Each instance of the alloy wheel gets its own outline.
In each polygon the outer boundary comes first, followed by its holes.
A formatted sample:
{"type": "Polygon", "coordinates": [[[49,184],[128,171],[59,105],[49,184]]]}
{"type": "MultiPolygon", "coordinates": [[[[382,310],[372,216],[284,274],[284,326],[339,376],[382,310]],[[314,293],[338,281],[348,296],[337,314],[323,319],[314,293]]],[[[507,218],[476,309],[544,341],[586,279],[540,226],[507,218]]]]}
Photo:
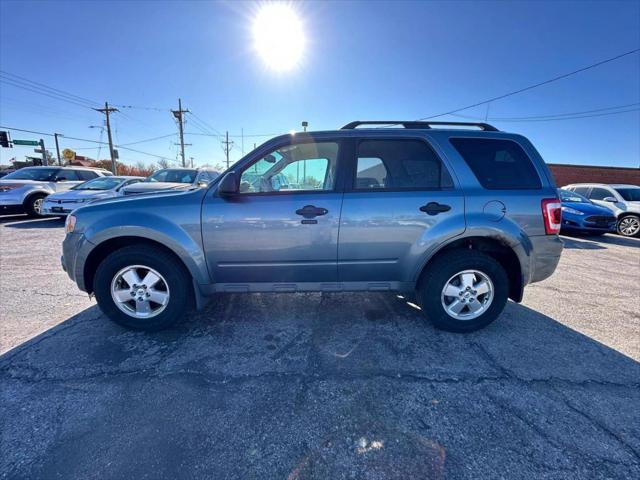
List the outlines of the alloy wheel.
{"type": "Polygon", "coordinates": [[[115,304],[122,312],[136,319],[146,319],[154,317],[164,311],[169,302],[170,294],[168,284],[162,275],[152,268],[142,265],[131,265],[122,269],[115,274],[111,283],[111,295],[115,304]]]}
{"type": "Polygon", "coordinates": [[[441,300],[442,306],[449,316],[458,320],[471,320],[476,318],[483,314],[490,306],[494,297],[494,288],[493,284],[488,276],[482,272],[477,270],[465,270],[454,275],[446,282],[441,294],[441,300]]]}
{"type": "Polygon", "coordinates": [[[633,236],[637,234],[640,230],[640,219],[636,217],[632,216],[627,216],[620,220],[618,226],[618,230],[621,235],[628,236],[633,236]]]}

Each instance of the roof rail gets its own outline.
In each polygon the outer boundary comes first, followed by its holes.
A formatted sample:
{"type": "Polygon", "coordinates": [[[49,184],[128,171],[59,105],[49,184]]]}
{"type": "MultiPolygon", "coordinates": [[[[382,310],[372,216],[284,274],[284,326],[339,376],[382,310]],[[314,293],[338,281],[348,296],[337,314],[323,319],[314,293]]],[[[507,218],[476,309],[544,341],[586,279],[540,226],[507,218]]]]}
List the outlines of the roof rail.
{"type": "Polygon", "coordinates": [[[492,125],[486,123],[466,122],[425,121],[385,121],[377,120],[375,121],[354,121],[345,125],[340,129],[354,129],[362,125],[401,125],[405,128],[410,129],[431,129],[434,125],[466,126],[477,127],[484,131],[500,131],[492,125]]]}

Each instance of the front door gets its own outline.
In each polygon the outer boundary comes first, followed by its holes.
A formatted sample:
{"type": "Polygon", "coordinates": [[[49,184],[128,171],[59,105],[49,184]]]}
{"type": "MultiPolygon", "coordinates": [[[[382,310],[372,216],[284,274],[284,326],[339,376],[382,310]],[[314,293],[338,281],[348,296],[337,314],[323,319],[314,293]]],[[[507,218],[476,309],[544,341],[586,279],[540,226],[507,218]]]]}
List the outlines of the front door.
{"type": "Polygon", "coordinates": [[[349,288],[378,289],[394,289],[408,287],[428,249],[447,239],[463,232],[465,228],[463,193],[455,185],[446,167],[425,139],[363,139],[356,141],[352,163],[350,187],[345,191],[341,219],[338,258],[339,283],[352,283],[349,288]]]}
{"type": "Polygon", "coordinates": [[[338,141],[307,141],[288,142],[243,167],[240,171],[240,192],[231,196],[220,196],[215,192],[207,196],[203,204],[202,227],[205,252],[210,273],[219,290],[256,289],[273,289],[294,290],[314,287],[322,289],[323,285],[337,282],[337,244],[342,195],[336,188],[336,176],[340,146],[338,141]]]}

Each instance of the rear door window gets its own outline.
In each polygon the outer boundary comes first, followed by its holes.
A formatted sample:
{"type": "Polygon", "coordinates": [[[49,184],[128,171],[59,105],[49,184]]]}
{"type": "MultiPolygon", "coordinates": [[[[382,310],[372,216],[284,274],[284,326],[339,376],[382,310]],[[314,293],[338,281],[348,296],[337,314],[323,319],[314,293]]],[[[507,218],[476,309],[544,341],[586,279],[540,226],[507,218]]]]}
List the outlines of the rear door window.
{"type": "Polygon", "coordinates": [[[614,195],[606,189],[603,188],[593,187],[589,195],[590,200],[602,200],[608,197],[612,197],[614,195]]]}
{"type": "Polygon", "coordinates": [[[529,157],[519,144],[510,140],[475,138],[451,138],[450,142],[467,163],[483,187],[487,189],[495,190],[518,189],[539,189],[542,185],[538,174],[529,157]]]}
{"type": "Polygon", "coordinates": [[[416,140],[362,140],[358,146],[356,172],[353,186],[354,190],[432,190],[452,187],[453,183],[450,175],[436,154],[424,141],[416,140]]]}
{"type": "Polygon", "coordinates": [[[98,177],[98,173],[88,170],[78,170],[74,172],[76,172],[78,176],[81,180],[90,180],[98,177]]]}

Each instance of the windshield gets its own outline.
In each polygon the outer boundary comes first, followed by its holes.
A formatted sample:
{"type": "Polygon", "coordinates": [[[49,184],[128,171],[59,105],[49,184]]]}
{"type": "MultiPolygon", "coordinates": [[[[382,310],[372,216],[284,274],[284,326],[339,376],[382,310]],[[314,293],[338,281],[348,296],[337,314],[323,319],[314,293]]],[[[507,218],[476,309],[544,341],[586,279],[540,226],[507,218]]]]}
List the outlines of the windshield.
{"type": "Polygon", "coordinates": [[[566,190],[560,189],[559,190],[560,197],[562,202],[581,203],[585,203],[589,204],[593,203],[585,197],[577,193],[566,190]]]}
{"type": "Polygon", "coordinates": [[[622,196],[624,200],[629,201],[640,201],[640,187],[631,187],[627,188],[615,188],[616,191],[622,196]]]}
{"type": "Polygon", "coordinates": [[[100,177],[86,182],[76,186],[71,189],[76,190],[109,190],[117,187],[123,180],[119,178],[115,177],[100,177]]]}
{"type": "Polygon", "coordinates": [[[193,183],[195,179],[197,172],[196,170],[182,169],[164,169],[156,172],[150,177],[145,181],[150,182],[162,182],[185,183],[193,183]]]}
{"type": "Polygon", "coordinates": [[[23,168],[18,170],[3,177],[3,179],[10,180],[8,179],[19,180],[51,181],[59,170],[60,169],[54,168],[40,168],[36,167],[34,168],[23,168]]]}

